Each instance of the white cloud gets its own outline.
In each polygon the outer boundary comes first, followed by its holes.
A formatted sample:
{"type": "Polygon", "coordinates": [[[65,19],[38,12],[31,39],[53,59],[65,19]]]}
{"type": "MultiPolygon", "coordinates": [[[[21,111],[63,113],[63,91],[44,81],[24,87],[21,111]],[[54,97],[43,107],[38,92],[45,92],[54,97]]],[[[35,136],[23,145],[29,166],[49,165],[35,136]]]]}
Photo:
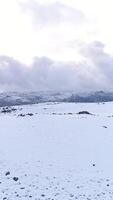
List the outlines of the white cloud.
{"type": "Polygon", "coordinates": [[[112,68],[113,59],[112,55],[113,49],[113,38],[112,20],[113,16],[112,7],[112,0],[99,1],[97,0],[58,0],[57,2],[54,0],[5,0],[0,2],[0,55],[7,55],[5,56],[0,56],[0,86],[1,90],[19,90],[23,89],[28,90],[47,89],[67,89],[84,90],[111,89],[113,82],[113,66],[112,68]],[[22,64],[25,63],[30,63],[30,62],[34,56],[35,58],[31,64],[22,64]],[[22,11],[20,8],[20,4],[23,9],[22,11]],[[46,58],[42,57],[46,55],[46,58]],[[91,42],[96,41],[98,42],[91,42]]]}
{"type": "Polygon", "coordinates": [[[113,53],[113,40],[112,36],[113,31],[111,26],[113,17],[112,10],[112,6],[113,2],[110,0],[101,1],[93,0],[57,0],[38,0],[5,0],[0,2],[0,55],[5,55],[9,56],[26,63],[30,62],[35,55],[40,57],[44,56],[49,57],[54,60],[67,61],[74,61],[82,59],[78,53],[78,44],[75,42],[73,46],[73,41],[80,41],[82,43],[87,42],[91,42],[95,40],[101,41],[106,44],[106,48],[109,53],[113,53]],[[23,11],[19,8],[23,8],[23,11]]]}
{"type": "Polygon", "coordinates": [[[23,3],[21,2],[20,4],[24,11],[25,12],[26,12],[33,18],[33,22],[35,22],[35,25],[39,26],[54,25],[58,25],[64,23],[70,23],[78,25],[81,23],[83,23],[85,21],[85,17],[83,13],[81,11],[74,8],[70,6],[63,4],[59,2],[47,3],[39,3],[38,1],[34,0],[30,1],[30,0],[28,1],[23,3]]]}

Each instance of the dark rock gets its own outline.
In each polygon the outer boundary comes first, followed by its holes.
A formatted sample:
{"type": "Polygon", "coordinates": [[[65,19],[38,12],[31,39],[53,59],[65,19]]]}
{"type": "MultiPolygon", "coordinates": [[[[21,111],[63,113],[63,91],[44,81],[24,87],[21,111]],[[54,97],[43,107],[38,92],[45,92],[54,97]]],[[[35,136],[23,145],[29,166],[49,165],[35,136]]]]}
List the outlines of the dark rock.
{"type": "Polygon", "coordinates": [[[33,113],[29,113],[25,115],[32,116],[33,116],[33,113]]]}
{"type": "Polygon", "coordinates": [[[1,113],[9,113],[14,112],[18,109],[8,107],[4,107],[3,109],[2,107],[1,113]]]}
{"type": "Polygon", "coordinates": [[[11,175],[10,174],[9,170],[8,172],[5,173],[5,176],[11,175]]]}
{"type": "Polygon", "coordinates": [[[25,117],[25,114],[19,114],[18,117],[25,117]]]}
{"type": "Polygon", "coordinates": [[[93,114],[87,111],[81,111],[76,114],[82,115],[81,114],[93,115],[93,114]]]}
{"type": "Polygon", "coordinates": [[[22,190],[23,190],[26,188],[24,187],[19,188],[22,190]]]}
{"type": "Polygon", "coordinates": [[[71,199],[73,197],[75,196],[72,194],[70,194],[71,199]]]}
{"type": "Polygon", "coordinates": [[[108,127],[107,126],[103,126],[103,128],[107,129],[108,127]]]}
{"type": "Polygon", "coordinates": [[[41,197],[45,197],[45,194],[41,194],[41,197]]]}
{"type": "Polygon", "coordinates": [[[15,181],[18,181],[20,179],[17,177],[13,177],[14,182],[15,181]]]}

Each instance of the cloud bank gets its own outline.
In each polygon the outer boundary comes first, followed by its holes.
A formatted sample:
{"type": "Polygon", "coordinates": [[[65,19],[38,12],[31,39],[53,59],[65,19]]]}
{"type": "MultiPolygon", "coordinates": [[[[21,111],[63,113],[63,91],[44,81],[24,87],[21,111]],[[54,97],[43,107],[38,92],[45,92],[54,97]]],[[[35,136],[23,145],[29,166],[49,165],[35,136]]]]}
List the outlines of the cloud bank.
{"type": "Polygon", "coordinates": [[[21,2],[20,5],[23,10],[31,16],[35,25],[45,26],[50,25],[58,25],[62,23],[71,23],[77,24],[82,23],[85,21],[85,17],[82,11],[76,9],[66,5],[59,2],[47,3],[42,4],[35,0],[31,1],[29,0],[25,3],[21,2]]]}
{"type": "Polygon", "coordinates": [[[80,51],[84,58],[81,62],[77,63],[78,62],[57,62],[50,59],[46,57],[35,57],[30,67],[21,63],[13,58],[5,56],[0,56],[0,91],[45,91],[49,90],[56,91],[73,90],[76,92],[82,92],[100,90],[111,90],[113,85],[113,57],[104,51],[104,44],[97,41],[87,45],[83,45],[80,50],[80,51]]]}

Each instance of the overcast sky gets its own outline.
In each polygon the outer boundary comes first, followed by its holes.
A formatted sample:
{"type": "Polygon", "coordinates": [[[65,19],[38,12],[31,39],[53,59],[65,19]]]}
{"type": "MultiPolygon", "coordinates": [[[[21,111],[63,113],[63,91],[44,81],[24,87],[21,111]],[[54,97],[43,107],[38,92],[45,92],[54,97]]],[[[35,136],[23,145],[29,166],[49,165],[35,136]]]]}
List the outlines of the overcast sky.
{"type": "Polygon", "coordinates": [[[49,90],[72,89],[78,91],[108,89],[106,90],[112,89],[113,79],[113,30],[112,26],[113,12],[112,13],[113,4],[113,0],[36,0],[0,0],[0,91],[11,90],[19,90],[23,89],[28,90],[49,90]]]}

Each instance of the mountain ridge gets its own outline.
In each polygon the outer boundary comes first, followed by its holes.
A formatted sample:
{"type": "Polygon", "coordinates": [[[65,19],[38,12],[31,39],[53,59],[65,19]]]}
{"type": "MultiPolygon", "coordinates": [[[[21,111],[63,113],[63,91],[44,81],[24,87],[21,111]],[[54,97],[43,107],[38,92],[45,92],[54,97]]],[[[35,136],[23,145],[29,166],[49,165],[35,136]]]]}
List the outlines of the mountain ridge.
{"type": "Polygon", "coordinates": [[[83,93],[78,94],[75,92],[27,92],[23,93],[19,92],[6,92],[0,93],[0,107],[5,106],[23,105],[32,104],[42,103],[49,102],[62,102],[85,103],[92,103],[97,102],[95,103],[102,102],[109,102],[113,101],[113,92],[95,91],[97,92],[83,93]]]}

